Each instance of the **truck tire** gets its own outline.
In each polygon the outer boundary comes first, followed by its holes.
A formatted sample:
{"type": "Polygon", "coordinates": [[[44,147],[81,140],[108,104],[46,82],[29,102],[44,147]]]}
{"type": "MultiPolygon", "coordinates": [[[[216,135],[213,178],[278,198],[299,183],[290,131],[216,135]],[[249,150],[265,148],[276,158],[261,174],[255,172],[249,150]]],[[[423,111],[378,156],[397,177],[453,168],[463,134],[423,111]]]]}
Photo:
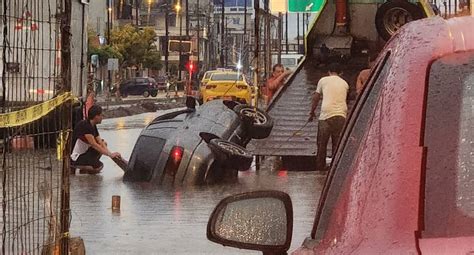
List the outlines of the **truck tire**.
{"type": "Polygon", "coordinates": [[[240,105],[236,105],[233,110],[239,115],[243,122],[244,128],[249,135],[253,139],[262,139],[267,138],[270,134],[272,130],[273,126],[273,121],[271,117],[265,112],[257,108],[253,107],[249,105],[242,104],[240,105]]]}
{"type": "Polygon", "coordinates": [[[386,41],[390,39],[392,35],[396,33],[402,26],[411,21],[420,19],[425,16],[423,10],[418,6],[414,4],[408,2],[404,0],[393,0],[383,3],[378,9],[376,14],[375,21],[376,28],[380,36],[386,41]]]}

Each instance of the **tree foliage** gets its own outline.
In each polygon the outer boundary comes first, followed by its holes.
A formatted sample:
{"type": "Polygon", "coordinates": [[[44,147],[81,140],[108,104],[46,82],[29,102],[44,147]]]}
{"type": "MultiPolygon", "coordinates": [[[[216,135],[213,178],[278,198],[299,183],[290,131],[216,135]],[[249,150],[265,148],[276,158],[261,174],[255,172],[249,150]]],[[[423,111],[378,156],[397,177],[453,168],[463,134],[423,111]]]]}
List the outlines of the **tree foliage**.
{"type": "Polygon", "coordinates": [[[161,54],[156,50],[152,50],[144,57],[143,66],[143,67],[148,68],[154,70],[161,70],[163,66],[162,63],[161,58],[161,54]]]}
{"type": "Polygon", "coordinates": [[[100,46],[98,36],[92,31],[88,31],[88,59],[90,60],[92,55],[98,55],[99,59],[100,65],[106,65],[109,58],[118,58],[120,62],[124,60],[122,55],[115,47],[108,45],[100,46]]]}
{"type": "Polygon", "coordinates": [[[134,66],[139,68],[142,63],[146,67],[158,70],[161,69],[161,62],[160,55],[155,44],[157,36],[154,30],[150,28],[146,28],[142,30],[129,24],[115,29],[111,33],[111,44],[123,57],[122,67],[130,67],[134,66]]]}

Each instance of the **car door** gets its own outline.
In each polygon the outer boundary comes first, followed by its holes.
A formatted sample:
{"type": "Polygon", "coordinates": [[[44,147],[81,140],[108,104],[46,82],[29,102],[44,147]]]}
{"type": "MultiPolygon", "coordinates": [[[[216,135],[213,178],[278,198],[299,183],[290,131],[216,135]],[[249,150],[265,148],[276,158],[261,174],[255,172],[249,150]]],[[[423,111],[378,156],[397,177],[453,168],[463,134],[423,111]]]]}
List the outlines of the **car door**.
{"type": "Polygon", "coordinates": [[[136,78],[135,95],[141,95],[147,90],[148,84],[148,83],[147,79],[143,78],[136,78]]]}
{"type": "MultiPolygon", "coordinates": [[[[406,208],[398,210],[392,210],[399,202],[397,195],[404,190],[399,190],[396,195],[386,193],[393,190],[394,184],[389,184],[391,179],[391,172],[396,171],[409,173],[406,178],[410,178],[418,174],[415,170],[407,172],[408,169],[417,169],[412,164],[417,158],[411,159],[410,153],[399,155],[393,152],[398,150],[399,141],[387,139],[387,132],[393,125],[400,125],[390,120],[389,114],[386,107],[393,93],[391,89],[384,90],[385,86],[390,83],[392,60],[388,52],[377,65],[350,118],[345,130],[325,186],[311,236],[317,244],[314,248],[315,254],[347,254],[351,253],[360,254],[380,254],[383,250],[387,251],[401,247],[405,250],[416,252],[416,248],[413,235],[409,235],[412,239],[411,243],[406,241],[407,233],[404,228],[400,227],[401,231],[392,227],[400,223],[396,215],[405,213],[406,208]],[[405,161],[401,162],[398,157],[409,158],[405,161]],[[400,165],[404,165],[402,169],[398,169],[400,165]],[[394,244],[391,240],[398,240],[394,244]],[[393,141],[397,146],[391,145],[393,141]]],[[[417,163],[421,164],[421,147],[418,155],[413,152],[413,157],[419,156],[417,163]]],[[[412,219],[406,219],[407,226],[411,226],[412,219]]],[[[399,110],[392,106],[391,111],[399,113],[399,110]]]]}

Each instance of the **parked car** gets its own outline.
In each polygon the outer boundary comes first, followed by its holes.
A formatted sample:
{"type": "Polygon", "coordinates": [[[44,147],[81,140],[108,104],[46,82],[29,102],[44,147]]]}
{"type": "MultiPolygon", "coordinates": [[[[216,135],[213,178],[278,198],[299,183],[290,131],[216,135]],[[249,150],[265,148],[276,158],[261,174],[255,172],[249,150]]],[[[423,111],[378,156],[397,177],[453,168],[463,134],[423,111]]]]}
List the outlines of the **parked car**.
{"type": "Polygon", "coordinates": [[[227,71],[225,72],[221,72],[213,73],[210,78],[205,87],[201,90],[203,101],[204,103],[215,99],[220,99],[237,101],[241,103],[247,104],[251,104],[252,93],[252,89],[247,83],[244,77],[241,73],[235,72],[231,72],[227,71]]]}
{"type": "Polygon", "coordinates": [[[166,77],[164,76],[157,76],[156,79],[158,91],[162,91],[166,92],[169,88],[169,83],[166,77]]]}
{"type": "MultiPolygon", "coordinates": [[[[397,33],[381,53],[366,85],[347,123],[323,190],[310,236],[294,254],[471,254],[474,250],[474,114],[473,110],[474,98],[474,17],[455,18],[448,20],[437,17],[409,23],[397,33]]],[[[276,190],[235,195],[223,200],[214,210],[208,224],[208,238],[215,242],[234,247],[264,251],[270,254],[279,254],[288,250],[292,235],[292,208],[290,196],[276,190]]]]}
{"type": "Polygon", "coordinates": [[[151,95],[152,97],[156,97],[158,92],[158,85],[155,79],[147,77],[136,77],[125,81],[121,83],[119,88],[120,94],[124,98],[128,96],[129,95],[143,95],[144,97],[148,97],[151,95]]]}
{"type": "Polygon", "coordinates": [[[265,112],[250,106],[230,101],[216,100],[196,108],[194,98],[188,97],[186,102],[188,109],[177,111],[160,116],[151,122],[141,133],[132,152],[128,165],[128,169],[124,175],[124,180],[131,181],[152,181],[162,184],[166,183],[192,185],[209,184],[226,180],[235,180],[239,170],[248,170],[253,159],[252,155],[244,148],[251,139],[262,139],[268,137],[273,126],[272,120],[265,112]]]}

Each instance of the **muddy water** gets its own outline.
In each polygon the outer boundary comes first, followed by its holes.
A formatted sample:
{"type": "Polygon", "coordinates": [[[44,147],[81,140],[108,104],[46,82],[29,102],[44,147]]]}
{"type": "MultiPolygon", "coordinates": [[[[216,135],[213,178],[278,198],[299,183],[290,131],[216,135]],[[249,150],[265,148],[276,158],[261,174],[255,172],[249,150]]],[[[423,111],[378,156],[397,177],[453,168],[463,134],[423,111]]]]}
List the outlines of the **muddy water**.
{"type": "MultiPolygon", "coordinates": [[[[101,174],[93,176],[79,174],[71,177],[71,203],[72,213],[71,232],[73,236],[81,236],[85,242],[87,254],[259,254],[261,253],[226,247],[208,241],[206,237],[206,227],[209,216],[216,204],[226,196],[242,192],[265,189],[277,189],[288,193],[292,199],[294,211],[294,228],[291,250],[299,246],[311,230],[316,207],[325,177],[315,172],[292,172],[267,170],[240,172],[238,183],[199,187],[186,187],[166,188],[143,183],[126,183],[122,181],[123,171],[108,158],[102,158],[105,166],[101,174]],[[112,195],[121,195],[121,209],[119,214],[111,211],[112,195]]],[[[141,129],[156,116],[165,112],[143,114],[129,117],[104,120],[99,129],[101,136],[108,142],[111,149],[119,152],[128,159],[141,129]]]]}

